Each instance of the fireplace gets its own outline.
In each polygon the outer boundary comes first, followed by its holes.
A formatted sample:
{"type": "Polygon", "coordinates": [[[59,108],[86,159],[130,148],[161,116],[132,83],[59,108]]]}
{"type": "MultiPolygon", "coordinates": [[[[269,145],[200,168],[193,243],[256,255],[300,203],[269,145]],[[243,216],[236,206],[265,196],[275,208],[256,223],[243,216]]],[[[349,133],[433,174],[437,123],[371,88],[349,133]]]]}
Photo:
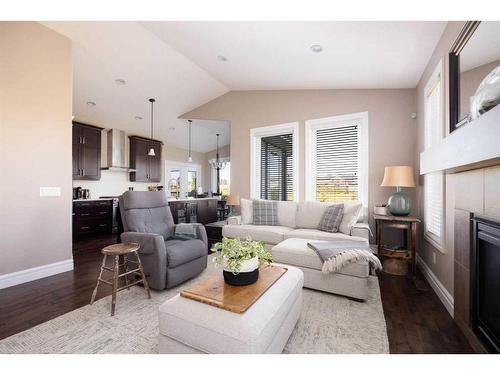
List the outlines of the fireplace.
{"type": "Polygon", "coordinates": [[[480,216],[475,216],[472,218],[473,228],[472,233],[471,265],[470,269],[471,293],[470,305],[471,309],[471,318],[472,328],[474,332],[488,350],[494,353],[500,353],[500,222],[480,216]]]}

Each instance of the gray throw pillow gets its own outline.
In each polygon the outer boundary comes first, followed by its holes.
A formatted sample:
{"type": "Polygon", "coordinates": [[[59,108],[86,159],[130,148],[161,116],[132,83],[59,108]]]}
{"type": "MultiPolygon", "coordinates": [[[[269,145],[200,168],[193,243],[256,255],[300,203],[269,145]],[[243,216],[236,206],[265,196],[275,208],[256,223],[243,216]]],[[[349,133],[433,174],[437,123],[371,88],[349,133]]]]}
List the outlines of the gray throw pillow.
{"type": "Polygon", "coordinates": [[[277,213],[278,203],[277,201],[259,200],[253,200],[253,225],[278,225],[278,220],[277,213]]]}
{"type": "Polygon", "coordinates": [[[320,221],[318,229],[322,231],[334,233],[338,231],[342,220],[344,208],[344,204],[343,203],[339,204],[328,206],[323,215],[320,221]]]}

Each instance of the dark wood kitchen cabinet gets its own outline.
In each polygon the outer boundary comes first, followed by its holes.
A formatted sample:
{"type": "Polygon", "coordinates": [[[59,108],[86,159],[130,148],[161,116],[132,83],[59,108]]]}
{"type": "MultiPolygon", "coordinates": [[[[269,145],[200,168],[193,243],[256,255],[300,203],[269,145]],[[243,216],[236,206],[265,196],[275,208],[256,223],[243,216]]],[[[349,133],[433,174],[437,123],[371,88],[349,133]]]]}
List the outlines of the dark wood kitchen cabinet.
{"type": "Polygon", "coordinates": [[[159,141],[153,140],[135,136],[130,136],[130,168],[136,170],[130,173],[130,181],[141,182],[161,182],[161,172],[162,168],[161,163],[161,155],[162,143],[159,141]],[[151,147],[155,150],[155,156],[147,155],[151,147]]]}
{"type": "Polygon", "coordinates": [[[74,180],[100,180],[101,174],[101,134],[102,128],[80,123],[73,122],[72,133],[72,156],[73,170],[72,174],[74,180]]]}
{"type": "Polygon", "coordinates": [[[112,229],[113,209],[112,200],[78,200],[73,202],[73,237],[76,239],[88,235],[104,233],[111,233],[112,229]]]}

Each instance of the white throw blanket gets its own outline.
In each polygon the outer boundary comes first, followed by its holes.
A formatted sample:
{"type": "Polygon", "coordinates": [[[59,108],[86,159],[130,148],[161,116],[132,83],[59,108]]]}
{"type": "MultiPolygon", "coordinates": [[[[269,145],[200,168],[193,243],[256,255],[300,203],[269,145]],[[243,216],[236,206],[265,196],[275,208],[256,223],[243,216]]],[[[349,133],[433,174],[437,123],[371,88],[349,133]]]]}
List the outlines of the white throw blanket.
{"type": "Polygon", "coordinates": [[[323,262],[322,272],[326,273],[333,272],[337,272],[347,265],[353,263],[360,261],[367,261],[374,270],[381,270],[382,266],[379,259],[372,253],[368,245],[357,241],[344,240],[346,241],[333,241],[329,242],[315,241],[309,242],[308,246],[315,251],[323,262]]]}

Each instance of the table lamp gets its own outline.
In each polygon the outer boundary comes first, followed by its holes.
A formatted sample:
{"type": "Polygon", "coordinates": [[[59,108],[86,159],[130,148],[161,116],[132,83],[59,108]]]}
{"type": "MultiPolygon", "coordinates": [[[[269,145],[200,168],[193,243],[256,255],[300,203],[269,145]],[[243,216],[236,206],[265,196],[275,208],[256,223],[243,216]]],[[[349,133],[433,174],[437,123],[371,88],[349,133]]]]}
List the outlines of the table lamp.
{"type": "Polygon", "coordinates": [[[408,196],[402,191],[401,187],[415,187],[415,184],[413,167],[409,166],[392,166],[388,167],[385,167],[385,171],[383,180],[381,186],[386,187],[396,187],[396,191],[390,197],[388,201],[388,209],[391,214],[395,216],[406,216],[410,214],[411,208],[411,202],[408,196]]]}
{"type": "Polygon", "coordinates": [[[233,208],[236,206],[240,206],[240,199],[239,195],[228,195],[226,201],[226,205],[230,207],[229,217],[230,216],[232,216],[236,214],[236,210],[233,208]]]}

